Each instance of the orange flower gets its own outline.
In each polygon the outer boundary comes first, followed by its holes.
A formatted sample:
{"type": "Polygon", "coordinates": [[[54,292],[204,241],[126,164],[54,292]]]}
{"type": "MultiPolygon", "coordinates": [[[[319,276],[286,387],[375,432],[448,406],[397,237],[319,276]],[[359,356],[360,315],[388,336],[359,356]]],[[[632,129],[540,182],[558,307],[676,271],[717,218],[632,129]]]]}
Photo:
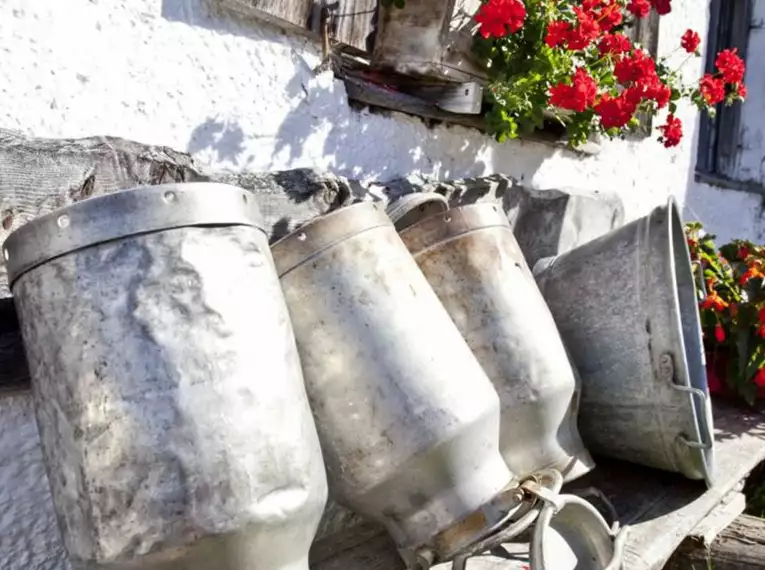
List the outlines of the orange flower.
{"type": "Polygon", "coordinates": [[[727,308],[729,304],[720,297],[719,296],[716,291],[712,291],[701,303],[701,309],[712,309],[719,312],[727,308]]]}
{"type": "Polygon", "coordinates": [[[765,274],[762,273],[758,267],[752,266],[741,276],[740,281],[741,285],[745,285],[752,279],[762,278],[765,277],[765,274]]]}

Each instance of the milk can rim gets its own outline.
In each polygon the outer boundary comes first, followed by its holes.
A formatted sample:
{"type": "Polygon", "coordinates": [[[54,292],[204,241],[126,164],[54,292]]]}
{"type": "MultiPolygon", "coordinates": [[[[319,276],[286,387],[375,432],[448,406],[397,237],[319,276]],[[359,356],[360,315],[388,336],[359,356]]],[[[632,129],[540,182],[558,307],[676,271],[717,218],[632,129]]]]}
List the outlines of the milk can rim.
{"type": "Polygon", "coordinates": [[[3,243],[2,257],[7,269],[9,286],[13,287],[14,282],[26,272],[53,259],[80,249],[131,236],[177,228],[195,226],[225,226],[242,225],[255,227],[266,233],[265,225],[254,196],[246,190],[229,184],[202,182],[190,182],[140,186],[90,198],[74,203],[29,221],[13,231],[3,243]]]}

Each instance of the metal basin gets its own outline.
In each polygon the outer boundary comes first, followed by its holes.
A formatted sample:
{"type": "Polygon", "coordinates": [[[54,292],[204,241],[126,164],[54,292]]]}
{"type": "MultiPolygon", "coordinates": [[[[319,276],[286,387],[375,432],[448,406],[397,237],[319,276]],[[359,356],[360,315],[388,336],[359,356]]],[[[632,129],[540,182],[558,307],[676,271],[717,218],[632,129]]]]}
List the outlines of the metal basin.
{"type": "Polygon", "coordinates": [[[582,379],[580,429],[587,446],[595,453],[680,473],[691,479],[704,479],[711,487],[714,461],[711,406],[707,384],[697,302],[690,259],[681,220],[674,200],[654,209],[650,214],[554,259],[541,260],[533,271],[582,379]]]}
{"type": "Polygon", "coordinates": [[[502,209],[489,203],[459,207],[425,218],[399,232],[402,239],[497,390],[501,404],[500,450],[513,473],[524,476],[552,467],[562,473],[565,481],[570,481],[590,471],[595,466],[581,439],[576,425],[579,394],[575,375],[553,319],[525,261],[502,209]]]}
{"type": "Polygon", "coordinates": [[[382,205],[366,202],[343,208],[311,222],[271,246],[294,327],[309,397],[325,458],[331,495],[340,503],[385,525],[409,565],[447,559],[462,546],[483,536],[508,513],[500,498],[513,478],[499,452],[499,399],[483,370],[397,234],[382,205]]]}
{"type": "Polygon", "coordinates": [[[56,511],[73,569],[134,570],[308,570],[307,554],[326,502],[327,486],[317,435],[307,400],[293,334],[257,206],[247,192],[227,185],[184,184],[140,188],[83,201],[26,224],[9,236],[3,248],[29,363],[38,423],[56,511]]]}

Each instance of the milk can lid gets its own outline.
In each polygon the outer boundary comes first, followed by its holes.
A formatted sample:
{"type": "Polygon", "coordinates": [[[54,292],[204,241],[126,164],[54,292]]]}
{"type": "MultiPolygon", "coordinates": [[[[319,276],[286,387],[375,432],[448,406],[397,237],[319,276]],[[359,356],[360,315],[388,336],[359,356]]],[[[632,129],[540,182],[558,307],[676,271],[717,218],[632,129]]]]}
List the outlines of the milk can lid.
{"type": "Polygon", "coordinates": [[[144,186],[86,199],[30,221],[11,233],[3,244],[2,255],[6,265],[10,286],[25,272],[57,257],[79,249],[130,236],[175,228],[194,226],[221,226],[242,225],[253,226],[265,232],[264,222],[254,197],[245,190],[231,185],[212,183],[179,183],[150,186],[144,186]]]}

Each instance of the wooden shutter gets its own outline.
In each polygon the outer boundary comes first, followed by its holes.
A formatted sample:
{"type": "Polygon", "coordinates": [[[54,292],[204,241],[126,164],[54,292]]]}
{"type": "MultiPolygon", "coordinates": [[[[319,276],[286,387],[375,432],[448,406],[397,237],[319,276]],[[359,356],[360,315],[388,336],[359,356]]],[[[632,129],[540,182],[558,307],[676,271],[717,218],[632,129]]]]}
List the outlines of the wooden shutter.
{"type": "MultiPolygon", "coordinates": [[[[732,179],[736,179],[736,171],[740,149],[740,130],[741,104],[726,107],[722,103],[717,106],[717,114],[715,119],[711,119],[705,114],[701,117],[697,163],[697,170],[712,175],[732,179]]],[[[712,0],[710,7],[710,20],[706,51],[705,72],[714,73],[716,55],[720,50],[728,48],[737,48],[740,56],[746,60],[751,17],[753,9],[752,0],[712,0]]]]}

